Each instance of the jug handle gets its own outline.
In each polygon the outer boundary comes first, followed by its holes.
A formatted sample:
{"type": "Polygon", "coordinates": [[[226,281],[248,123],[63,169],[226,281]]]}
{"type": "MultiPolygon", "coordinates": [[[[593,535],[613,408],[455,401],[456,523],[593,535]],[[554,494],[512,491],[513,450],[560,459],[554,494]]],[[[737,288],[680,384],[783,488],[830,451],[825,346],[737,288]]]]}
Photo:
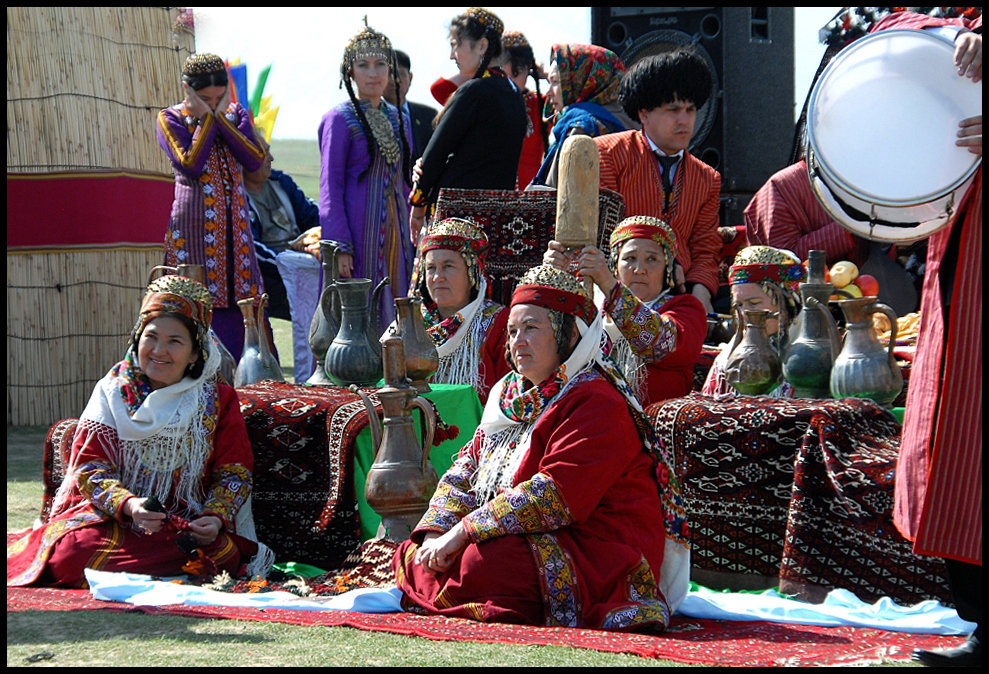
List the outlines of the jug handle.
{"type": "Polygon", "coordinates": [[[426,424],[423,430],[423,455],[421,468],[424,473],[427,469],[429,458],[429,452],[432,444],[435,431],[436,421],[435,413],[430,403],[420,396],[418,396],[409,401],[409,407],[418,407],[426,419],[426,424]]]}
{"type": "Polygon", "coordinates": [[[745,328],[745,323],[743,314],[740,306],[736,305],[732,309],[735,321],[736,329],[727,352],[729,357],[742,340],[745,328]]]}
{"type": "Polygon", "coordinates": [[[378,424],[378,416],[374,406],[369,397],[363,391],[358,388],[356,384],[351,384],[348,388],[349,391],[359,396],[363,402],[368,412],[369,417],[368,424],[371,430],[374,459],[372,460],[377,460],[377,455],[381,445],[381,430],[378,424]]]}
{"type": "Polygon", "coordinates": [[[375,288],[371,297],[371,303],[369,309],[371,324],[371,334],[375,337],[369,340],[373,349],[381,356],[381,347],[378,339],[381,335],[380,324],[380,318],[378,308],[380,297],[385,288],[390,282],[390,278],[386,275],[375,288]]]}
{"type": "Polygon", "coordinates": [[[890,337],[888,349],[888,356],[891,366],[895,364],[894,347],[896,343],[897,327],[897,314],[888,305],[877,302],[874,306],[874,312],[884,313],[889,320],[891,325],[890,333],[890,337]]]}
{"type": "MultiPolygon", "coordinates": [[[[814,297],[808,297],[806,304],[809,307],[821,313],[828,328],[831,344],[841,346],[841,340],[837,330],[837,326],[832,315],[826,305],[814,297]]],[[[831,357],[836,357],[838,353],[833,353],[831,357]]]]}
{"type": "Polygon", "coordinates": [[[325,288],[320,298],[320,302],[324,315],[331,317],[339,326],[341,315],[339,307],[334,307],[333,296],[339,292],[335,281],[325,288]]]}
{"type": "Polygon", "coordinates": [[[776,298],[777,314],[778,324],[779,322],[778,332],[780,335],[779,346],[781,347],[787,343],[788,339],[789,324],[794,317],[789,316],[787,311],[785,298],[782,289],[775,284],[771,284],[773,292],[776,298]]]}
{"type": "Polygon", "coordinates": [[[152,268],[149,272],[148,281],[148,285],[150,285],[152,281],[158,278],[157,272],[162,271],[168,273],[177,274],[178,272],[177,266],[175,267],[164,265],[159,265],[152,268]]]}

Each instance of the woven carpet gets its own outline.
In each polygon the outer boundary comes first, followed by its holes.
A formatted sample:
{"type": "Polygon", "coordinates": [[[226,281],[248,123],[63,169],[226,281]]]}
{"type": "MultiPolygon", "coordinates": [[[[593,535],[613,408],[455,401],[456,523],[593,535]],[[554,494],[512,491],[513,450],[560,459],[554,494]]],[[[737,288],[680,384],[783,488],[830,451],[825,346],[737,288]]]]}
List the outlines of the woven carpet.
{"type": "Polygon", "coordinates": [[[730,666],[798,666],[866,664],[889,660],[906,660],[913,648],[940,648],[957,646],[964,637],[909,634],[862,628],[794,626],[764,622],[736,622],[674,617],[671,627],[664,635],[655,636],[566,628],[539,628],[497,624],[483,624],[466,620],[401,614],[370,614],[342,611],[313,612],[272,609],[267,610],[214,607],[141,607],[97,601],[85,590],[64,590],[45,588],[7,588],[7,612],[103,610],[173,615],[207,619],[227,619],[331,627],[340,626],[448,641],[562,646],[636,655],[685,663],[730,666]]]}
{"type": "Polygon", "coordinates": [[[866,400],[785,400],[747,396],[719,399],[694,394],[650,406],[647,411],[681,478],[691,531],[692,563],[699,569],[780,578],[784,592],[817,603],[830,587],[846,588],[867,602],[886,596],[905,606],[929,599],[950,602],[941,560],[916,555],[892,524],[893,475],[898,447],[899,425],[892,415],[866,400]]]}

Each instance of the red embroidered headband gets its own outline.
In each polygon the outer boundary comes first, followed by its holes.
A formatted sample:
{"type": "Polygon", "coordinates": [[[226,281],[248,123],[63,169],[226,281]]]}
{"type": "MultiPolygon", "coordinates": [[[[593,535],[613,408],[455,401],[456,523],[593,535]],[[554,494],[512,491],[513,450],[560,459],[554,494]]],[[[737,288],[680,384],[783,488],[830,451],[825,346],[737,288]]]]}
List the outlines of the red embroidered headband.
{"type": "Polygon", "coordinates": [[[547,265],[542,265],[531,269],[525,273],[512,295],[511,306],[522,304],[530,304],[582,318],[585,322],[590,323],[596,316],[596,309],[592,301],[585,293],[578,279],[569,273],[547,265]]]}

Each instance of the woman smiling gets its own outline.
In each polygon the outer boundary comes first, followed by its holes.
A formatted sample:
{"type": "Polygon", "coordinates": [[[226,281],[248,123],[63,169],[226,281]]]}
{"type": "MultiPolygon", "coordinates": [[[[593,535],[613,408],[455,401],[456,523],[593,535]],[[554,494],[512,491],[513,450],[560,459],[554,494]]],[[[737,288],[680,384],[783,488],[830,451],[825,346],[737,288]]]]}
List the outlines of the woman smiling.
{"type": "Polygon", "coordinates": [[[255,542],[249,502],[252,486],[253,455],[235,391],[218,379],[220,357],[216,342],[210,337],[211,299],[205,287],[186,277],[162,276],[149,285],[126,355],[96,386],[78,424],[65,477],[55,497],[50,521],[8,546],[8,585],[38,584],[85,587],[85,568],[159,575],[180,575],[192,561],[208,570],[264,575],[274,558],[270,550],[255,542]]]}
{"type": "Polygon", "coordinates": [[[417,241],[419,234],[437,199],[440,188],[511,190],[516,187],[518,164],[528,124],[528,116],[521,93],[501,69],[490,65],[502,52],[503,22],[490,11],[480,8],[471,8],[451,22],[449,38],[451,54],[464,81],[449,98],[436,120],[435,130],[417,168],[410,202],[413,206],[410,217],[413,240],[417,241]]]}

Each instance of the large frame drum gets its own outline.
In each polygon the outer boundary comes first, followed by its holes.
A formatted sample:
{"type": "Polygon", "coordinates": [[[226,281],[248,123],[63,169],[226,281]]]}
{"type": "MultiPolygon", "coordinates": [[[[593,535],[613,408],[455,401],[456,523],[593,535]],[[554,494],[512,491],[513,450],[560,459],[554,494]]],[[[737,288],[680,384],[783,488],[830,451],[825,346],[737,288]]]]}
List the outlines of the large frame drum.
{"type": "Polygon", "coordinates": [[[958,75],[953,58],[954,46],[948,38],[936,32],[913,30],[889,30],[869,35],[847,46],[832,61],[815,84],[809,104],[806,153],[810,182],[822,206],[842,225],[860,237],[883,242],[904,243],[928,237],[949,223],[957,205],[972,181],[982,158],[955,144],[960,120],[982,114],[982,84],[958,75]]]}

